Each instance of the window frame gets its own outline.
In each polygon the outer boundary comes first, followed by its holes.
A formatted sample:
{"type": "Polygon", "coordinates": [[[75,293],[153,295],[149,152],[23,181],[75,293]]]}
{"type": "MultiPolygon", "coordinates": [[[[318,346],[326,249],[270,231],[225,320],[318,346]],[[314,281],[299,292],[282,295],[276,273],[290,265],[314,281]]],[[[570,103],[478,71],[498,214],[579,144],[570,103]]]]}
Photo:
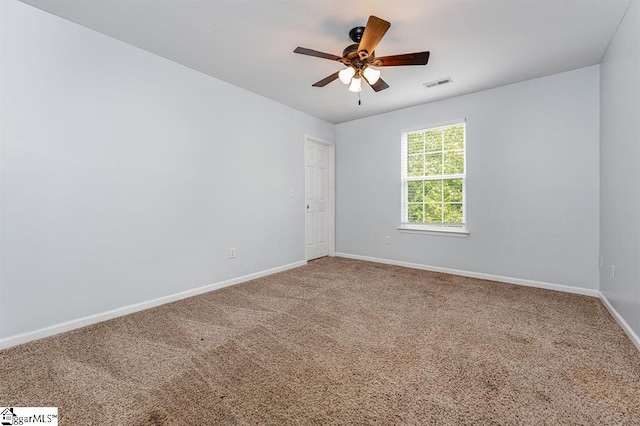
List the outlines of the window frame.
{"type": "MultiPolygon", "coordinates": [[[[458,119],[442,123],[410,129],[401,130],[401,201],[400,224],[397,229],[401,232],[436,235],[444,235],[460,237],[466,237],[469,233],[467,226],[467,208],[466,204],[467,196],[466,182],[467,174],[467,138],[466,119],[458,119]],[[463,125],[464,144],[463,149],[464,173],[460,174],[440,175],[424,175],[420,177],[408,177],[408,135],[411,133],[421,132],[455,126],[457,125],[463,125]],[[448,179],[462,179],[462,224],[417,223],[408,221],[408,182],[413,181],[426,181],[444,180],[448,179]]],[[[442,152],[444,157],[444,146],[442,152]]]]}

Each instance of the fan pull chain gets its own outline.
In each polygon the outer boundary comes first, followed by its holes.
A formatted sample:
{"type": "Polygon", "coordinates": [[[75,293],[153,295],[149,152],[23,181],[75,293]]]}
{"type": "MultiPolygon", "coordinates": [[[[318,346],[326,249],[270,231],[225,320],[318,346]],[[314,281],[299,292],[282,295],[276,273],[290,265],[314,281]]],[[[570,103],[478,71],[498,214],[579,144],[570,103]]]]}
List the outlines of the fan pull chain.
{"type": "Polygon", "coordinates": [[[360,107],[361,103],[361,94],[362,93],[358,92],[358,104],[360,107]]]}

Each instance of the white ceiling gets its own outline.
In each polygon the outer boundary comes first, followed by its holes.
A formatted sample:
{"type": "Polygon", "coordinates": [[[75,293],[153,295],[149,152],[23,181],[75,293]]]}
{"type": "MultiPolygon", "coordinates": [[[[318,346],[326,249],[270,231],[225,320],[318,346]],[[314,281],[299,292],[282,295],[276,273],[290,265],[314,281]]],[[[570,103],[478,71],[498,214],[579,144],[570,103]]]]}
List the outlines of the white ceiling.
{"type": "Polygon", "coordinates": [[[631,0],[256,0],[22,0],[27,3],[120,40],[328,121],[338,123],[397,109],[591,65],[599,62],[631,0]],[[342,68],[338,62],[291,53],[295,47],[300,46],[338,55],[351,42],[347,34],[352,27],[365,24],[369,15],[375,15],[391,22],[391,27],[376,50],[376,56],[381,56],[430,50],[431,56],[428,66],[382,67],[382,77],[391,87],[377,94],[367,87],[362,91],[362,105],[358,106],[356,96],[337,80],[322,88],[311,87],[313,83],[342,68]],[[423,83],[450,76],[454,83],[426,90],[423,83]]]}

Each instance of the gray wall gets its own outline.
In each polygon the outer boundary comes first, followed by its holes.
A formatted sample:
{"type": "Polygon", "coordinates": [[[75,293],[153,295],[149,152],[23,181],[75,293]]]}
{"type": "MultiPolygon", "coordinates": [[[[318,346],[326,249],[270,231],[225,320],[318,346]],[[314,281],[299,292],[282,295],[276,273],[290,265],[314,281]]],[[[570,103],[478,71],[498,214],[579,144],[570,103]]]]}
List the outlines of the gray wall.
{"type": "Polygon", "coordinates": [[[0,338],[6,337],[247,274],[304,260],[303,133],[333,140],[333,125],[204,75],[13,0],[1,0],[0,7],[1,72],[0,85],[1,154],[0,165],[0,299],[3,305],[0,338]],[[237,248],[237,259],[227,260],[229,247],[237,248]],[[289,189],[294,189],[294,199],[288,197],[289,189]]]}
{"type": "Polygon", "coordinates": [[[598,289],[598,170],[599,112],[598,65],[569,72],[336,125],[337,189],[337,251],[352,254],[570,286],[592,289],[598,289]],[[458,118],[467,118],[467,200],[468,238],[399,233],[397,229],[400,219],[400,136],[403,129],[434,125],[458,118]],[[391,245],[383,244],[384,235],[391,236],[391,245]]]}
{"type": "Polygon", "coordinates": [[[601,65],[601,104],[600,108],[601,130],[600,163],[600,252],[603,257],[604,268],[600,271],[600,290],[638,335],[640,335],[640,55],[640,6],[638,0],[634,0],[607,51],[601,65]],[[611,264],[616,266],[615,280],[611,279],[611,264]]]}

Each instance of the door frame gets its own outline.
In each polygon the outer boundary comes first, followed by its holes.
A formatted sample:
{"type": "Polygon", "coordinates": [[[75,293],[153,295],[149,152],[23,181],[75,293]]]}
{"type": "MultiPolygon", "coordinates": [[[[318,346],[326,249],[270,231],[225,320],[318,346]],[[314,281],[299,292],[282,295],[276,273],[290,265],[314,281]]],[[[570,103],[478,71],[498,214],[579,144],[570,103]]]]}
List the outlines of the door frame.
{"type": "MultiPolygon", "coordinates": [[[[302,205],[305,219],[304,224],[306,231],[308,217],[306,211],[306,201],[307,197],[306,190],[307,186],[306,177],[307,142],[311,142],[327,146],[329,149],[329,188],[327,212],[327,237],[329,256],[331,257],[335,256],[335,143],[304,133],[304,146],[303,150],[304,158],[303,163],[305,171],[304,176],[304,195],[302,205]]],[[[306,239],[303,243],[305,260],[307,260],[306,239]]]]}

